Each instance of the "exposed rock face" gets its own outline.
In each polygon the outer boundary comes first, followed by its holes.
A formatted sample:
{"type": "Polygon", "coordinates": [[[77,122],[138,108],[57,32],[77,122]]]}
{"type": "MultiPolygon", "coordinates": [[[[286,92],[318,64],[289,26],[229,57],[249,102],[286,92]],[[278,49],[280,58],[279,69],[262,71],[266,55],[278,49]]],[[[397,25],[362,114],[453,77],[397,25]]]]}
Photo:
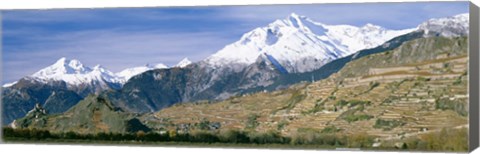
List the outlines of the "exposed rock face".
{"type": "Polygon", "coordinates": [[[36,104],[35,105],[34,109],[33,109],[26,114],[29,115],[34,115],[37,119],[40,116],[46,115],[48,114],[46,109],[45,109],[38,103],[36,104]]]}
{"type": "Polygon", "coordinates": [[[2,94],[2,124],[6,125],[10,123],[14,120],[23,117],[33,108],[35,108],[35,104],[38,104],[49,110],[49,112],[54,113],[60,113],[64,112],[70,108],[83,98],[83,97],[76,92],[68,89],[66,83],[61,81],[55,82],[51,82],[47,84],[33,80],[25,79],[18,80],[18,83],[10,87],[3,89],[2,94]]]}

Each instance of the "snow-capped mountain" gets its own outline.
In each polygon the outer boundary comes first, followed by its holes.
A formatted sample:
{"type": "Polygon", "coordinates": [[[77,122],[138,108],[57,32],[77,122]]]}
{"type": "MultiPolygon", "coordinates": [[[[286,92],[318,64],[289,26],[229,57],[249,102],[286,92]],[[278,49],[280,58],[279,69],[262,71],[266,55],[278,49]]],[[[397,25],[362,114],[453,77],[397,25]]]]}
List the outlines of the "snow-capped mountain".
{"type": "Polygon", "coordinates": [[[138,67],[128,68],[121,71],[115,74],[122,83],[124,83],[134,76],[150,70],[157,69],[161,69],[168,68],[168,66],[160,63],[161,64],[152,65],[146,64],[148,65],[138,67]]]}
{"type": "MultiPolygon", "coordinates": [[[[69,87],[82,86],[87,86],[89,85],[94,88],[101,90],[111,88],[119,88],[129,79],[134,76],[142,73],[149,70],[156,69],[168,68],[168,66],[163,64],[150,65],[148,64],[144,66],[128,68],[117,73],[114,73],[105,68],[100,65],[97,65],[92,68],[86,66],[82,64],[79,60],[73,59],[69,59],[62,57],[53,64],[47,67],[42,69],[26,78],[45,83],[52,81],[64,81],[69,87]]],[[[15,82],[3,85],[3,87],[9,87],[17,83],[15,82]]]]}
{"type": "Polygon", "coordinates": [[[367,24],[362,27],[358,27],[347,25],[328,25],[316,22],[304,16],[300,16],[293,13],[285,19],[276,21],[264,27],[257,28],[243,35],[240,40],[226,46],[222,49],[205,60],[206,62],[215,67],[227,66],[231,64],[240,64],[246,66],[255,62],[258,57],[264,53],[272,56],[290,72],[305,72],[313,70],[333,60],[350,55],[360,50],[376,47],[393,38],[416,30],[416,28],[401,30],[389,30],[373,24],[367,24]]]}
{"type": "Polygon", "coordinates": [[[183,59],[178,63],[173,67],[178,67],[182,68],[192,63],[188,58],[185,58],[183,59]]]}
{"type": "Polygon", "coordinates": [[[428,36],[434,36],[438,35],[446,37],[452,37],[463,36],[468,35],[469,29],[469,14],[467,13],[463,13],[465,14],[461,14],[454,16],[450,17],[440,18],[431,19],[423,23],[418,26],[418,29],[423,30],[425,31],[425,35],[428,36]]]}
{"type": "Polygon", "coordinates": [[[115,88],[121,88],[122,83],[115,74],[100,65],[96,65],[96,66],[92,68],[85,66],[79,61],[75,59],[68,59],[64,57],[58,60],[53,64],[47,67],[40,70],[32,75],[26,77],[27,79],[31,79],[37,81],[47,84],[53,81],[64,81],[69,89],[79,91],[83,91],[85,90],[95,92],[99,92],[106,89],[115,88]]]}
{"type": "Polygon", "coordinates": [[[63,57],[58,60],[53,64],[37,72],[30,76],[30,77],[35,79],[39,81],[47,82],[51,80],[60,81],[64,81],[70,85],[78,85],[87,83],[91,83],[95,81],[102,81],[112,83],[119,83],[114,74],[106,69],[99,65],[95,66],[93,69],[89,67],[84,66],[81,62],[75,59],[70,60],[63,57]]]}

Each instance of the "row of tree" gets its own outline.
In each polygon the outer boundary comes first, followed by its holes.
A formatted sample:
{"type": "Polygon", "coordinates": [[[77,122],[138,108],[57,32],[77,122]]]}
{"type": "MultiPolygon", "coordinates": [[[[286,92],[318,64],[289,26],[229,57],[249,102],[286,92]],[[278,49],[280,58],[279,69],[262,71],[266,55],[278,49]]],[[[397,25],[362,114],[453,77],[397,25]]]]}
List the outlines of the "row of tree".
{"type": "MultiPolygon", "coordinates": [[[[195,131],[188,133],[180,133],[170,132],[162,134],[151,132],[146,133],[142,131],[135,133],[127,133],[123,134],[119,133],[111,133],[83,134],[72,132],[53,133],[46,130],[32,129],[14,129],[6,127],[7,128],[3,128],[3,136],[5,140],[10,140],[14,139],[19,140],[56,140],[60,139],[65,140],[87,140],[110,141],[127,141],[150,142],[185,142],[208,143],[233,143],[256,144],[288,144],[301,145],[305,144],[316,145],[342,146],[353,145],[348,143],[347,137],[333,134],[315,135],[317,136],[307,133],[303,133],[290,137],[282,136],[279,132],[275,131],[259,132],[232,130],[214,132],[208,131],[195,131]]],[[[363,146],[367,144],[359,144],[363,146]]]]}
{"type": "MultiPolygon", "coordinates": [[[[201,143],[212,143],[255,144],[279,144],[302,145],[328,146],[335,147],[364,148],[370,148],[374,142],[374,137],[362,133],[345,135],[337,133],[337,129],[332,128],[329,132],[320,132],[308,129],[302,130],[288,137],[282,136],[279,132],[275,131],[259,132],[232,130],[214,132],[208,131],[194,131],[189,133],[181,134],[170,132],[162,134],[150,132],[146,133],[142,131],[135,133],[124,133],[126,134],[114,133],[80,134],[73,132],[52,133],[46,130],[30,129],[21,129],[3,128],[3,137],[4,141],[15,140],[42,141],[55,140],[76,140],[109,141],[148,142],[178,142],[201,143]]],[[[406,139],[403,149],[435,151],[441,150],[444,151],[464,151],[468,150],[468,129],[443,129],[442,131],[418,136],[418,138],[406,139]]]]}

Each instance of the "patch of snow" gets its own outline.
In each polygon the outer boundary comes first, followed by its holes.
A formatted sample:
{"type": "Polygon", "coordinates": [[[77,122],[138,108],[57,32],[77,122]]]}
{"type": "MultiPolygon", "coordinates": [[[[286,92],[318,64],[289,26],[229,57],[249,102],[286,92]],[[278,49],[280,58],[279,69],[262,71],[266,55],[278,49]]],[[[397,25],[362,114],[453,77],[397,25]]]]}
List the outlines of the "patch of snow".
{"type": "Polygon", "coordinates": [[[2,86],[4,88],[10,87],[16,84],[18,81],[14,81],[16,82],[7,83],[2,86]]]}

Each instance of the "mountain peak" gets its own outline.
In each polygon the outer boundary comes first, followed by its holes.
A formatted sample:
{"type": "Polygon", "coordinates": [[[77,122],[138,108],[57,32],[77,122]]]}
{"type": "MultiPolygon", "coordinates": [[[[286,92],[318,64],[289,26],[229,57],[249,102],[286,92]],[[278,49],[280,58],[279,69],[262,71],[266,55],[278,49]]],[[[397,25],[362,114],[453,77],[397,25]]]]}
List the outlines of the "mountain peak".
{"type": "Polygon", "coordinates": [[[179,67],[182,68],[192,63],[186,56],[185,58],[181,60],[178,64],[175,65],[175,67],[179,67]]]}
{"type": "Polygon", "coordinates": [[[307,17],[300,15],[299,15],[294,12],[293,12],[286,18],[289,19],[296,19],[297,20],[304,19],[307,17]]]}
{"type": "Polygon", "coordinates": [[[87,73],[92,70],[91,69],[87,67],[83,67],[85,66],[78,60],[74,59],[70,60],[64,57],[62,57],[53,64],[39,71],[31,76],[43,78],[47,78],[64,74],[82,74],[87,73]]]}
{"type": "Polygon", "coordinates": [[[61,67],[68,67],[72,68],[76,71],[85,71],[82,69],[86,69],[83,66],[83,65],[80,61],[76,59],[72,59],[70,60],[65,57],[63,57],[56,61],[57,62],[53,65],[61,67]]]}
{"type": "Polygon", "coordinates": [[[298,28],[304,27],[305,26],[305,22],[311,22],[306,19],[309,19],[305,16],[302,16],[295,13],[291,13],[287,18],[287,20],[291,25],[292,26],[298,28]]]}
{"type": "Polygon", "coordinates": [[[66,57],[62,57],[60,58],[55,62],[58,63],[65,63],[66,60],[67,62],[67,58],[66,57]]]}

